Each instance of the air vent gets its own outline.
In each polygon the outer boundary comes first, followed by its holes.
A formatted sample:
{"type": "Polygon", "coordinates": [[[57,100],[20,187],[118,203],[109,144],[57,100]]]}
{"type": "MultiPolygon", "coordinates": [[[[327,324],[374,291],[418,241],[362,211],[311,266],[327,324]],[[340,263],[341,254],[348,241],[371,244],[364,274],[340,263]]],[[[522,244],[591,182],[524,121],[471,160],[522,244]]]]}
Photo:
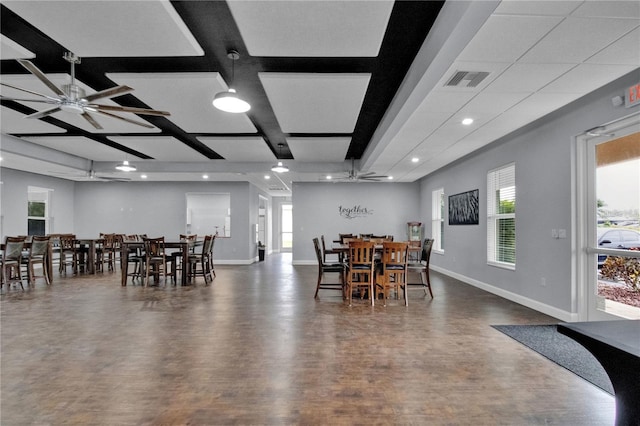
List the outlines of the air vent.
{"type": "Polygon", "coordinates": [[[474,88],[478,86],[489,74],[489,72],[484,72],[456,71],[452,77],[448,81],[445,85],[447,87],[465,87],[474,88]]]}
{"type": "Polygon", "coordinates": [[[273,186],[269,186],[269,190],[272,191],[287,191],[287,189],[283,187],[273,186]]]}

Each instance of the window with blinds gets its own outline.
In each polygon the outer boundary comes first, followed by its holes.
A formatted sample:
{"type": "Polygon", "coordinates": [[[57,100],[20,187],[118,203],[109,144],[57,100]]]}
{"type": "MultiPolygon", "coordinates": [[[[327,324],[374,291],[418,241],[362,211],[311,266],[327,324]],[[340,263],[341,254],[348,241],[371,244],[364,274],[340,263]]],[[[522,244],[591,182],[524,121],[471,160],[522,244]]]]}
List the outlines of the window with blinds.
{"type": "Polygon", "coordinates": [[[489,172],[487,176],[487,263],[493,265],[511,269],[515,269],[516,259],[516,196],[515,173],[515,164],[513,163],[489,172]]]}
{"type": "Polygon", "coordinates": [[[444,252],[444,245],[443,241],[444,231],[444,189],[440,188],[432,192],[432,233],[434,241],[432,250],[444,252]]]}

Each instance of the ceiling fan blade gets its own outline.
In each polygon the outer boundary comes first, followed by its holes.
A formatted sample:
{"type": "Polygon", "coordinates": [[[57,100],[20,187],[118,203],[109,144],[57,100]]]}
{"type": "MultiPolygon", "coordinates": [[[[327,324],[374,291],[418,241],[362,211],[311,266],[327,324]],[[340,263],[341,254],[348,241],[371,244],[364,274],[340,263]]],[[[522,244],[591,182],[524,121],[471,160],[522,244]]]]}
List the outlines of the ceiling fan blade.
{"type": "Polygon", "coordinates": [[[84,118],[95,128],[99,130],[103,129],[103,128],[91,115],[86,112],[85,112],[80,115],[84,118]]]}
{"type": "Polygon", "coordinates": [[[35,119],[42,118],[49,115],[54,113],[60,111],[60,107],[55,107],[42,111],[38,112],[25,116],[25,118],[31,119],[35,119]]]}
{"type": "Polygon", "coordinates": [[[66,97],[65,92],[57,86],[50,80],[46,77],[44,73],[37,68],[33,63],[27,60],[21,59],[16,60],[26,69],[34,75],[55,93],[60,96],[66,97]]]}
{"type": "Polygon", "coordinates": [[[0,82],[0,85],[4,86],[21,91],[32,94],[38,96],[46,98],[53,101],[57,101],[59,99],[54,97],[45,95],[37,92],[22,88],[5,83],[0,82]]]}
{"type": "Polygon", "coordinates": [[[149,109],[132,107],[116,106],[97,104],[89,104],[88,107],[92,108],[96,108],[97,110],[102,112],[107,111],[130,112],[132,113],[144,115],[164,116],[168,116],[171,114],[168,112],[149,109]]]}
{"type": "Polygon", "coordinates": [[[120,85],[122,86],[117,86],[112,88],[103,90],[87,96],[86,95],[84,99],[88,101],[92,101],[98,99],[106,97],[112,97],[116,95],[120,95],[135,90],[125,85],[120,85]]]}
{"type": "Polygon", "coordinates": [[[95,111],[106,116],[107,116],[125,121],[134,124],[144,127],[153,129],[155,127],[154,126],[138,121],[119,116],[105,111],[99,110],[95,111]]]}
{"type": "Polygon", "coordinates": [[[57,104],[60,102],[59,101],[52,98],[50,99],[45,100],[35,99],[25,99],[8,97],[0,95],[0,100],[6,100],[20,102],[33,102],[40,103],[53,104],[57,104]]]}
{"type": "Polygon", "coordinates": [[[358,174],[359,177],[364,177],[368,176],[375,175],[375,172],[368,172],[364,173],[358,174]]]}

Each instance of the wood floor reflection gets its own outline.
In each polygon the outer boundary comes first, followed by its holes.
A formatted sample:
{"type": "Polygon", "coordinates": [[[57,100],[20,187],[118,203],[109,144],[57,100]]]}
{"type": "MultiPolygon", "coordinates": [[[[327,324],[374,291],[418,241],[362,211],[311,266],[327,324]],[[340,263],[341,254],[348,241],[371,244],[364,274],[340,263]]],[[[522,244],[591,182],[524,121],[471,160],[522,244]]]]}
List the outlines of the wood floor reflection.
{"type": "Polygon", "coordinates": [[[314,301],[316,266],[291,266],[290,255],[270,255],[266,261],[247,266],[216,266],[217,278],[209,287],[201,279],[194,287],[120,287],[118,273],[100,273],[96,276],[58,277],[50,288],[39,281],[32,289],[3,288],[1,298],[1,425],[229,425],[334,424],[519,425],[612,425],[615,414],[613,397],[490,327],[494,324],[547,324],[559,321],[436,273],[432,273],[433,301],[418,289],[410,290],[409,307],[392,300],[385,306],[370,307],[366,301],[356,301],[350,309],[336,291],[320,291],[320,299],[314,301]]]}

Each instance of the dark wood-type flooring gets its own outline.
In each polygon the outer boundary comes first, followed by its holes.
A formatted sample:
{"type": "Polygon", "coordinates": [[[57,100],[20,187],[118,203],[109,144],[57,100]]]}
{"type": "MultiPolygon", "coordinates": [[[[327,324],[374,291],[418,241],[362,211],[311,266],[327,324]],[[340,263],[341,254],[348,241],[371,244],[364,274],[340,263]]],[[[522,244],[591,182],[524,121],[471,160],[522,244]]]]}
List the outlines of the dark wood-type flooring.
{"type": "Polygon", "coordinates": [[[51,288],[39,280],[33,289],[1,289],[1,389],[0,421],[1,425],[253,425],[314,424],[527,425],[613,425],[615,410],[612,396],[490,327],[491,324],[547,324],[559,321],[432,271],[435,299],[431,300],[419,289],[410,290],[409,307],[395,301],[373,308],[358,299],[350,309],[337,292],[321,290],[319,300],[313,300],[317,266],[291,266],[290,255],[270,255],[266,261],[247,266],[216,266],[217,279],[208,287],[200,277],[196,286],[120,287],[119,272],[66,278],[57,276],[51,288]]]}

